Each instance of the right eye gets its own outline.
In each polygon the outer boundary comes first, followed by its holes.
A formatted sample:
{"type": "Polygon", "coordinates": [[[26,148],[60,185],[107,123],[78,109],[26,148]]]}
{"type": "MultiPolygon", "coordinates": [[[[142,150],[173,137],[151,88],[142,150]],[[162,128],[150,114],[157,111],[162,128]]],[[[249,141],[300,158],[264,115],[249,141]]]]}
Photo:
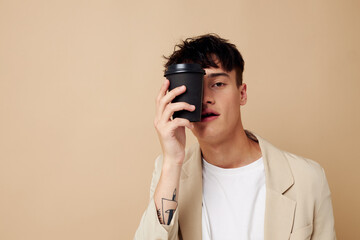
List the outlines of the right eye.
{"type": "Polygon", "coordinates": [[[224,86],[225,86],[225,84],[221,82],[215,82],[217,83],[213,84],[213,87],[217,87],[218,88],[224,86]]]}

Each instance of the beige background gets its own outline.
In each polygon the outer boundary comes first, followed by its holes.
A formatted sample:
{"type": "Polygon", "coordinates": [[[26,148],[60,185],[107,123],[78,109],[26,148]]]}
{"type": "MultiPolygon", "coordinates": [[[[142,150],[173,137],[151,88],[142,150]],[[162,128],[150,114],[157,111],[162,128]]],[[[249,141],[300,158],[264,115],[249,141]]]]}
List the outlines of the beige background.
{"type": "MultiPolygon", "coordinates": [[[[280,148],[318,161],[325,168],[332,193],[338,239],[360,239],[359,147],[360,123],[360,27],[359,1],[342,0],[296,1],[240,1],[236,0],[208,1],[127,1],[35,1],[0,0],[0,240],[131,239],[148,202],[149,186],[155,158],[160,150],[153,122],[156,95],[162,82],[162,54],[168,55],[180,39],[209,32],[215,32],[235,43],[246,61],[244,78],[248,86],[248,103],[242,110],[245,127],[259,134],[280,148]]],[[[191,136],[188,142],[195,142],[191,136]]]]}

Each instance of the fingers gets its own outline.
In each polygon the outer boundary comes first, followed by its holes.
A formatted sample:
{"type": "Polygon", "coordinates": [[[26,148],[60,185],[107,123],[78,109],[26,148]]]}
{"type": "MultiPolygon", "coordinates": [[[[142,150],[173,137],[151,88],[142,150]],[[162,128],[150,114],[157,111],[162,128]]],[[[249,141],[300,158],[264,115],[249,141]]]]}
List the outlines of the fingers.
{"type": "Polygon", "coordinates": [[[157,129],[159,134],[163,137],[171,136],[177,128],[184,127],[186,127],[193,130],[194,126],[188,119],[180,118],[175,118],[175,119],[164,124],[165,123],[160,123],[156,126],[155,126],[157,129]]]}
{"type": "Polygon", "coordinates": [[[170,84],[169,80],[167,78],[163,83],[161,87],[160,91],[156,99],[156,103],[158,104],[162,98],[166,95],[166,91],[167,91],[170,84]]]}
{"type": "Polygon", "coordinates": [[[192,129],[193,125],[189,120],[181,118],[176,118],[173,120],[171,120],[171,116],[177,111],[185,110],[191,112],[195,110],[195,106],[185,102],[180,102],[172,103],[172,100],[177,96],[185,92],[187,87],[182,86],[175,88],[168,92],[167,91],[170,84],[169,80],[166,79],[162,85],[158,95],[156,99],[156,116],[154,120],[154,124],[156,129],[161,132],[166,129],[173,129],[177,127],[187,127],[192,129]]]}
{"type": "Polygon", "coordinates": [[[179,102],[175,103],[172,103],[167,105],[164,111],[160,120],[160,121],[165,122],[169,120],[174,113],[174,112],[184,110],[191,111],[191,112],[195,110],[195,106],[193,105],[191,105],[185,102],[179,102]]]}
{"type": "Polygon", "coordinates": [[[157,116],[163,112],[164,108],[164,106],[161,106],[160,101],[161,103],[161,99],[163,99],[166,94],[168,89],[170,85],[170,83],[168,79],[166,79],[162,85],[162,86],[158,95],[156,99],[156,114],[157,116]]]}
{"type": "MultiPolygon", "coordinates": [[[[167,91],[169,87],[170,83],[169,80],[166,79],[163,84],[156,99],[156,120],[158,121],[161,119],[166,107],[168,106],[175,97],[185,92],[187,87],[183,86],[177,87],[168,92],[167,91]]],[[[172,114],[171,114],[169,118],[166,119],[169,120],[172,114]]],[[[182,110],[181,107],[179,110],[182,110]]],[[[179,111],[178,110],[174,110],[177,111],[179,111]]]]}
{"type": "Polygon", "coordinates": [[[169,123],[169,128],[171,129],[175,129],[179,127],[186,127],[193,130],[194,126],[188,119],[180,118],[175,118],[174,120],[169,123]]]}
{"type": "Polygon", "coordinates": [[[177,87],[168,92],[160,101],[160,105],[165,105],[171,102],[176,96],[180,95],[186,91],[186,87],[183,85],[178,87],[177,87]]]}
{"type": "Polygon", "coordinates": [[[160,90],[158,95],[156,99],[156,118],[160,118],[159,117],[163,111],[162,105],[161,107],[160,105],[161,99],[165,96],[170,84],[169,80],[166,79],[163,83],[160,90]]]}
{"type": "Polygon", "coordinates": [[[166,80],[163,85],[157,98],[157,103],[156,101],[157,109],[157,114],[161,114],[163,113],[166,106],[177,96],[185,92],[186,91],[186,87],[184,86],[177,87],[173,89],[167,93],[166,92],[168,89],[169,85],[169,81],[167,80],[166,80]]]}

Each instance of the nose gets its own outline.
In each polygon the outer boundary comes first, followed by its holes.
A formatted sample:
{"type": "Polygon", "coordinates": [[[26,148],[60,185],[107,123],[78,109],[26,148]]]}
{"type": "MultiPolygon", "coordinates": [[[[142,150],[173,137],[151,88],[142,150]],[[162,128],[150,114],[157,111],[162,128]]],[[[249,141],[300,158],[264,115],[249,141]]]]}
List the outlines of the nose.
{"type": "Polygon", "coordinates": [[[215,102],[215,101],[210,90],[209,88],[208,90],[208,88],[204,86],[203,93],[203,105],[210,104],[214,104],[215,102]]]}

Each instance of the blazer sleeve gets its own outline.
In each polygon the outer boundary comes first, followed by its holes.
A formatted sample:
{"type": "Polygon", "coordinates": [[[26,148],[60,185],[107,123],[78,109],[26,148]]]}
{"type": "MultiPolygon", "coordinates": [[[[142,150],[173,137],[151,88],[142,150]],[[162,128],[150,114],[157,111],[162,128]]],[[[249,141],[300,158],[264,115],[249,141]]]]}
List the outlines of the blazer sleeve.
{"type": "Polygon", "coordinates": [[[314,240],[336,240],[336,236],[334,224],[333,208],[332,207],[331,195],[328,183],[325,174],[324,169],[322,169],[322,182],[323,180],[322,186],[319,203],[318,207],[315,213],[313,224],[313,231],[311,239],[314,240]]]}
{"type": "Polygon", "coordinates": [[[162,166],[162,156],[159,156],[155,161],[155,168],[153,172],[151,184],[150,189],[150,200],[146,210],[144,212],[137,230],[135,234],[134,240],[179,240],[178,233],[178,211],[176,210],[171,221],[170,225],[164,225],[159,222],[156,209],[155,202],[153,198],[156,187],[160,178],[162,166]]]}

